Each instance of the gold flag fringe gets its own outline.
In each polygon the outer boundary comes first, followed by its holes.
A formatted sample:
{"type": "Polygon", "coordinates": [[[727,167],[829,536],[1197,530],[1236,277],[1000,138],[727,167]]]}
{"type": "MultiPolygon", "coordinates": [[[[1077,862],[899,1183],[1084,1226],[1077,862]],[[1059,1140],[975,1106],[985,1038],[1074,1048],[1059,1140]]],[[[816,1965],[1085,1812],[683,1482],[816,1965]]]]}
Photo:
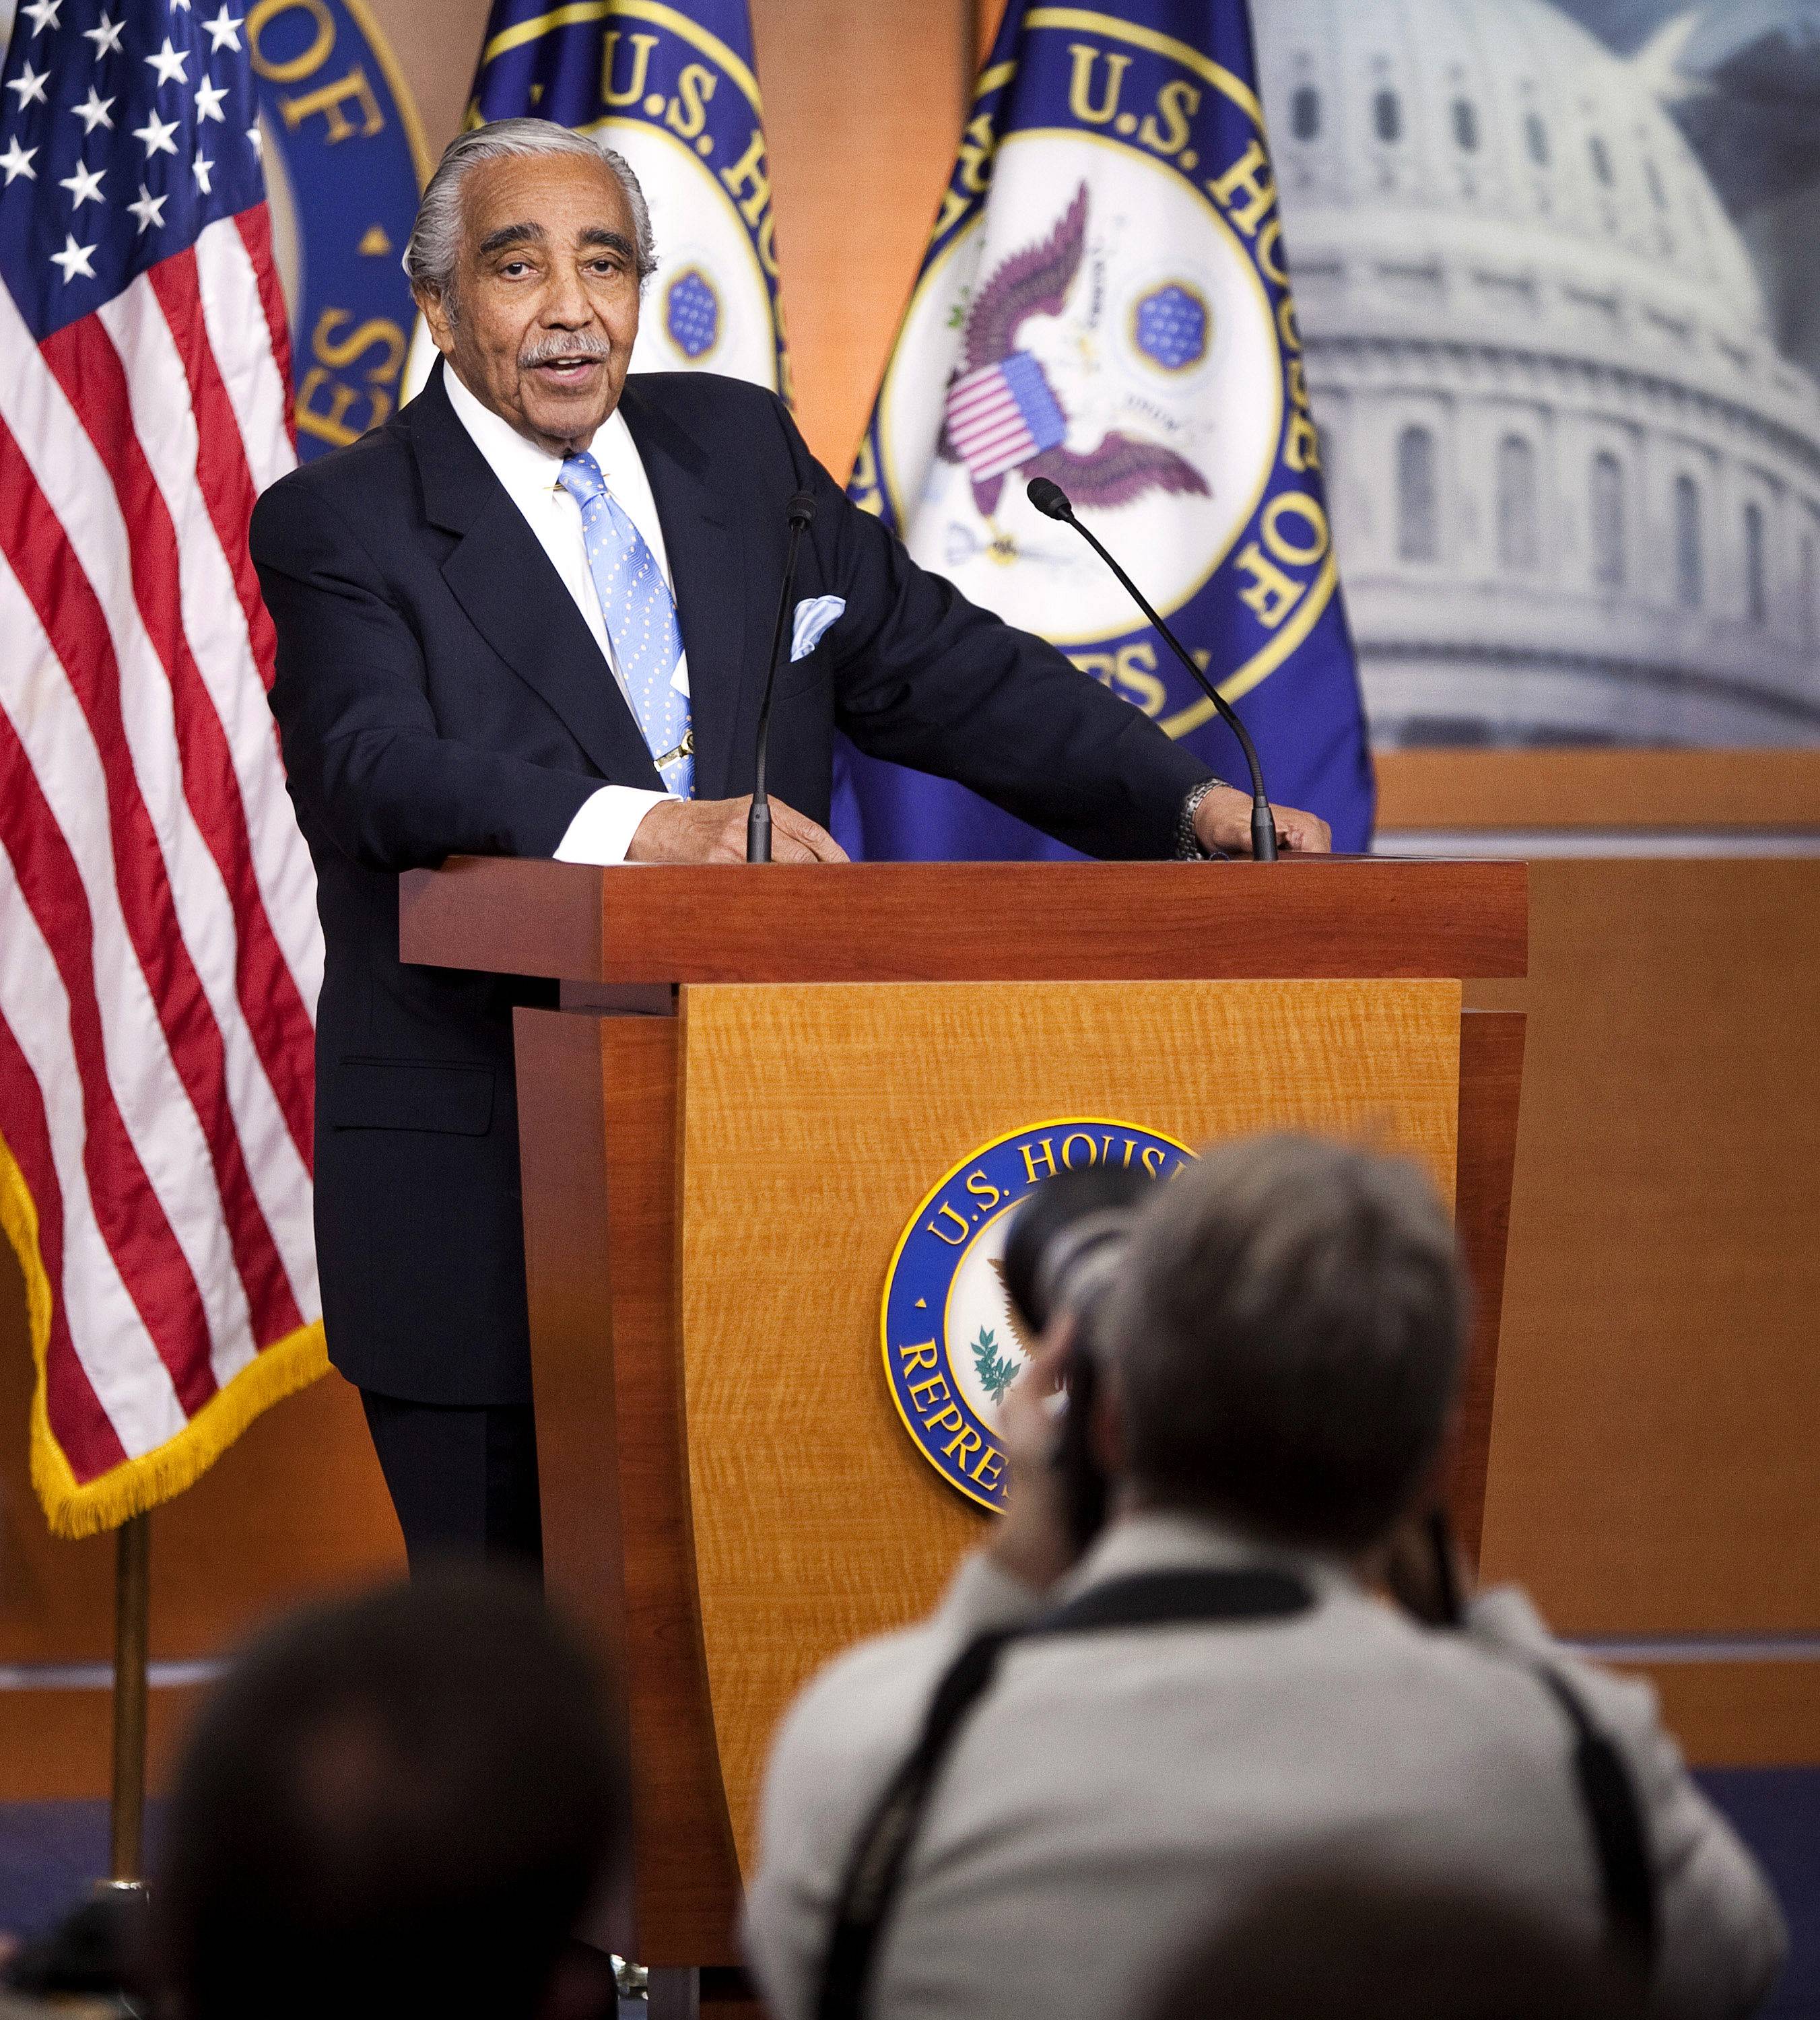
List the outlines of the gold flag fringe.
{"type": "Polygon", "coordinates": [[[46,1359],[53,1292],[39,1252],[37,1208],[15,1157],[0,1135],[0,1224],[18,1259],[25,1282],[28,1321],[35,1371],[30,1425],[31,1477],[53,1534],[73,1540],[109,1530],[180,1494],[196,1481],[258,1415],[277,1401],[310,1384],[328,1369],[322,1328],[318,1320],[263,1349],[176,1434],[152,1451],[122,1462],[89,1482],[79,1484],[50,1426],[48,1411],[46,1359]]]}

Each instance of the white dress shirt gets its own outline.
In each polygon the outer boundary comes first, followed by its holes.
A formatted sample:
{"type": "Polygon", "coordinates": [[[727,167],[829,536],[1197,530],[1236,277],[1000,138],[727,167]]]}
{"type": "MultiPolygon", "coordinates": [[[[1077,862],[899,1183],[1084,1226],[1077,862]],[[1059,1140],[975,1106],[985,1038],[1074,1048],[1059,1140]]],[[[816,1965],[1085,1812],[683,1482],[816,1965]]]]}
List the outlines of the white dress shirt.
{"type": "MultiPolygon", "coordinates": [[[[623,696],[627,692],[587,562],[579,503],[558,483],[563,460],[525,437],[473,394],[445,360],[443,380],[452,409],[539,541],[592,634],[623,696]]],[[[558,861],[602,864],[623,863],[634,832],[652,806],[667,796],[663,792],[610,784],[598,790],[579,810],[554,853],[558,861]]],[[[627,423],[616,408],[589,445],[609,491],[648,546],[667,585],[674,593],[663,536],[650,485],[627,423]]],[[[672,683],[685,694],[689,692],[686,652],[679,661],[672,683]]]]}

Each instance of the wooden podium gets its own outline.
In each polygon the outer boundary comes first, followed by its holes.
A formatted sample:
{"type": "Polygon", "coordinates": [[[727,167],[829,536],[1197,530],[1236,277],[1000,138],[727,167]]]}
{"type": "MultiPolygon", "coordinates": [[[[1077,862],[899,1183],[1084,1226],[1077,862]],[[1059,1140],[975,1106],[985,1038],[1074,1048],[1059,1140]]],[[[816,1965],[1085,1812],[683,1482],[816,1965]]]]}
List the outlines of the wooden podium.
{"type": "Polygon", "coordinates": [[[562,1008],[518,1012],[515,1036],[533,1368],[549,1588],[610,1650],[624,1678],[638,1795],[634,1884],[607,1934],[615,1949],[650,1965],[703,1971],[702,1996],[731,1987],[742,1864],[751,1858],[756,1790],[771,1727],[797,1686],[838,1648],[926,1611],[986,1519],[927,1464],[894,1411],[879,1351],[879,1304],[895,1243],[932,1185],[978,1146],[1046,1118],[1117,1117],[1193,1143],[1280,1124],[1360,1135],[1415,1154],[1452,1197],[1480,1299],[1452,1493],[1462,1535],[1476,1547],[1483,1500],[1523,1042],[1520,1015],[1461,1012],[1462,980],[1525,972],[1528,881],[1522,864],[1347,859],[1241,864],[594,867],[466,859],[402,879],[400,943],[406,961],[560,979],[562,1008]]]}

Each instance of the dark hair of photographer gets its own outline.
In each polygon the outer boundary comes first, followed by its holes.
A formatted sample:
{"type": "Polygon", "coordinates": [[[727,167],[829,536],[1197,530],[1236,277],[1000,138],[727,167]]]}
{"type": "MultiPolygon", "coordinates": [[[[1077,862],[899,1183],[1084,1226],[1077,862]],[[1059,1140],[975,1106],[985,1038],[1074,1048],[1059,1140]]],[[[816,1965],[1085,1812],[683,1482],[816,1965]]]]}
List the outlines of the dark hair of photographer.
{"type": "Polygon", "coordinates": [[[158,2011],[175,2020],[324,2020],[421,2012],[520,2020],[612,2010],[610,1966],[570,1943],[579,1920],[619,1867],[628,1800],[612,1702],[594,1663],[529,1586],[476,1574],[450,1575],[300,1614],[268,1635],[236,1664],[200,1717],[183,1762],[154,1891],[153,1976],[158,2011]]]}
{"type": "Polygon", "coordinates": [[[1182,1957],[1147,2012],[1152,2020],[1641,2020],[1647,2004],[1645,1977],[1619,1953],[1596,1948],[1512,1903],[1425,1878],[1338,1868],[1284,1876],[1237,1909],[1220,1912],[1212,1933],[1182,1957]]]}
{"type": "Polygon", "coordinates": [[[1415,1165],[1303,1136],[1280,1134],[1219,1146],[1176,1174],[1142,1217],[1096,1326],[1116,1365],[1124,1477],[1133,1504],[1190,1510],[1300,1546],[1358,1553],[1386,1536],[1431,1475],[1449,1421],[1466,1341],[1466,1290],[1451,1224],[1426,1178],[1415,1165]]]}

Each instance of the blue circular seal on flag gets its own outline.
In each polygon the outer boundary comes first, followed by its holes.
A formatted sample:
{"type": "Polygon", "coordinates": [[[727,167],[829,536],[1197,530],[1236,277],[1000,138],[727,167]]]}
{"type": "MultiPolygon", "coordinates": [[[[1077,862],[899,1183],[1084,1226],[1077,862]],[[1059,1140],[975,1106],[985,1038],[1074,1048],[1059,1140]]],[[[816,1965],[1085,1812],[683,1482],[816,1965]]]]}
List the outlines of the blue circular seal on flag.
{"type": "Polygon", "coordinates": [[[1214,707],[1139,620],[1117,578],[1082,561],[1077,535],[1037,512],[1024,493],[1033,478],[1059,483],[1079,510],[1107,516],[1106,537],[1142,565],[1153,602],[1219,668],[1222,692],[1235,702],[1290,661],[1335,603],[1338,577],[1261,104],[1247,78],[1205,53],[1117,13],[1091,7],[1028,9],[1004,30],[980,81],[957,160],[856,467],[851,494],[899,531],[914,558],[1013,624],[1038,633],[1179,739],[1208,722],[1214,707]]]}
{"type": "Polygon", "coordinates": [[[1175,1138],[1128,1121],[1090,1117],[1052,1118],[1031,1124],[981,1146],[950,1169],[918,1204],[902,1233],[888,1270],[881,1318],[885,1371],[899,1418],[922,1455],[952,1487],[983,1507],[1001,1509],[1006,1496],[1005,1459],[998,1435],[999,1409],[1026,1368],[1035,1342],[1026,1335],[1003,1284],[1003,1254],[1012,1214],[1034,1187],[1058,1172],[1112,1163],[1165,1177],[1193,1154],[1175,1138]]]}
{"type": "Polygon", "coordinates": [[[395,408],[416,310],[401,261],[431,163],[409,92],[364,0],[257,0],[228,26],[245,37],[259,99],[260,140],[276,264],[289,317],[298,456],[305,461],[349,443],[388,418],[395,408]]]}

